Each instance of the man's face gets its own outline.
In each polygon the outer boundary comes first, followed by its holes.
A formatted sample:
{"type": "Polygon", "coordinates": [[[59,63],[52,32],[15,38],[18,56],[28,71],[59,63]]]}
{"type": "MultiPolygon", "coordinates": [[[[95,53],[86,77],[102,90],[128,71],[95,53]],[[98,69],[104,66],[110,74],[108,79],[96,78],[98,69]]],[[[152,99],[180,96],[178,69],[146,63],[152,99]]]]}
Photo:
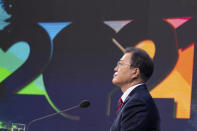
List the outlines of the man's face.
{"type": "Polygon", "coordinates": [[[114,69],[115,72],[113,76],[112,83],[115,85],[119,86],[119,87],[124,85],[127,84],[128,84],[132,81],[133,77],[133,70],[134,69],[130,68],[131,62],[130,62],[132,55],[132,53],[126,53],[126,55],[125,53],[119,61],[117,65],[114,69]]]}

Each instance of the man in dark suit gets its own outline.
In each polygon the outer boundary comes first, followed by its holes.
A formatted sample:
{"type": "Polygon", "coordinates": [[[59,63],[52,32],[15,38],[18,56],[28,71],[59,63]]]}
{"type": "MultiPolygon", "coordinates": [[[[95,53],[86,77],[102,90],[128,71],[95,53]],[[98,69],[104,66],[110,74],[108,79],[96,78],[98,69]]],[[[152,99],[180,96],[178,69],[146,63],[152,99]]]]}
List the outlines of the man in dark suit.
{"type": "Polygon", "coordinates": [[[125,48],[125,53],[120,60],[117,65],[114,69],[115,72],[113,78],[112,83],[120,87],[123,93],[122,97],[120,98],[119,103],[117,107],[117,115],[110,129],[110,131],[159,131],[160,129],[160,120],[158,111],[156,106],[145,84],[145,83],[151,76],[153,72],[154,65],[152,60],[149,56],[145,51],[138,48],[129,47],[131,48],[125,48]]]}

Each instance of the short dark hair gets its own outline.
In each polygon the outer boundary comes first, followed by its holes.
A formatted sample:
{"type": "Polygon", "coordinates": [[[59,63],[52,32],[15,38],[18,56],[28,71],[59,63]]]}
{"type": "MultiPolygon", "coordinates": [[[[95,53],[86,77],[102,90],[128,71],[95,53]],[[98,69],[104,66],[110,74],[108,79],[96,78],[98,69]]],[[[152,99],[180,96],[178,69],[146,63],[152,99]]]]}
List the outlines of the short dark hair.
{"type": "Polygon", "coordinates": [[[131,47],[129,47],[125,49],[125,53],[130,53],[132,54],[131,61],[131,67],[135,67],[139,68],[140,72],[140,76],[144,81],[145,82],[150,78],[153,72],[154,68],[154,64],[152,58],[146,53],[147,52],[139,48],[131,47]]]}

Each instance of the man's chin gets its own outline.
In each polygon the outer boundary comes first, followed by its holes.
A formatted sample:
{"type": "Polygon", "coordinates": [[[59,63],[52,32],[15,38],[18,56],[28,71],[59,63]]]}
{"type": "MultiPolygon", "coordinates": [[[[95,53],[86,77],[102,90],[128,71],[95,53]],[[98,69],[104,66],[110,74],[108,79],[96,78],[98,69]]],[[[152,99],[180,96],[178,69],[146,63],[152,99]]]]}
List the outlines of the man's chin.
{"type": "Polygon", "coordinates": [[[113,78],[112,81],[113,84],[117,86],[119,85],[119,83],[117,79],[113,78]]]}

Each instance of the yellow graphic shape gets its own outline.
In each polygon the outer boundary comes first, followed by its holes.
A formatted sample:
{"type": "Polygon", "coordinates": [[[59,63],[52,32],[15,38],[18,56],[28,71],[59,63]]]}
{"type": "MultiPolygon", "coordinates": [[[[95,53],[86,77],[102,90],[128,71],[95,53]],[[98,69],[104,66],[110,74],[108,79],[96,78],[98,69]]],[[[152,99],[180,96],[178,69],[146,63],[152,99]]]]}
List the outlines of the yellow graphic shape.
{"type": "Polygon", "coordinates": [[[140,48],[144,50],[149,54],[151,58],[155,58],[154,57],[156,50],[154,42],[151,40],[144,40],[140,42],[135,46],[138,48],[140,48]]]}
{"type": "Polygon", "coordinates": [[[194,45],[195,44],[191,44],[190,46],[183,50],[179,49],[179,56],[176,64],[174,68],[170,74],[158,85],[153,89],[152,88],[151,93],[152,97],[157,98],[174,98],[174,100],[176,104],[176,118],[190,118],[190,112],[192,85],[193,65],[194,45]]]}

